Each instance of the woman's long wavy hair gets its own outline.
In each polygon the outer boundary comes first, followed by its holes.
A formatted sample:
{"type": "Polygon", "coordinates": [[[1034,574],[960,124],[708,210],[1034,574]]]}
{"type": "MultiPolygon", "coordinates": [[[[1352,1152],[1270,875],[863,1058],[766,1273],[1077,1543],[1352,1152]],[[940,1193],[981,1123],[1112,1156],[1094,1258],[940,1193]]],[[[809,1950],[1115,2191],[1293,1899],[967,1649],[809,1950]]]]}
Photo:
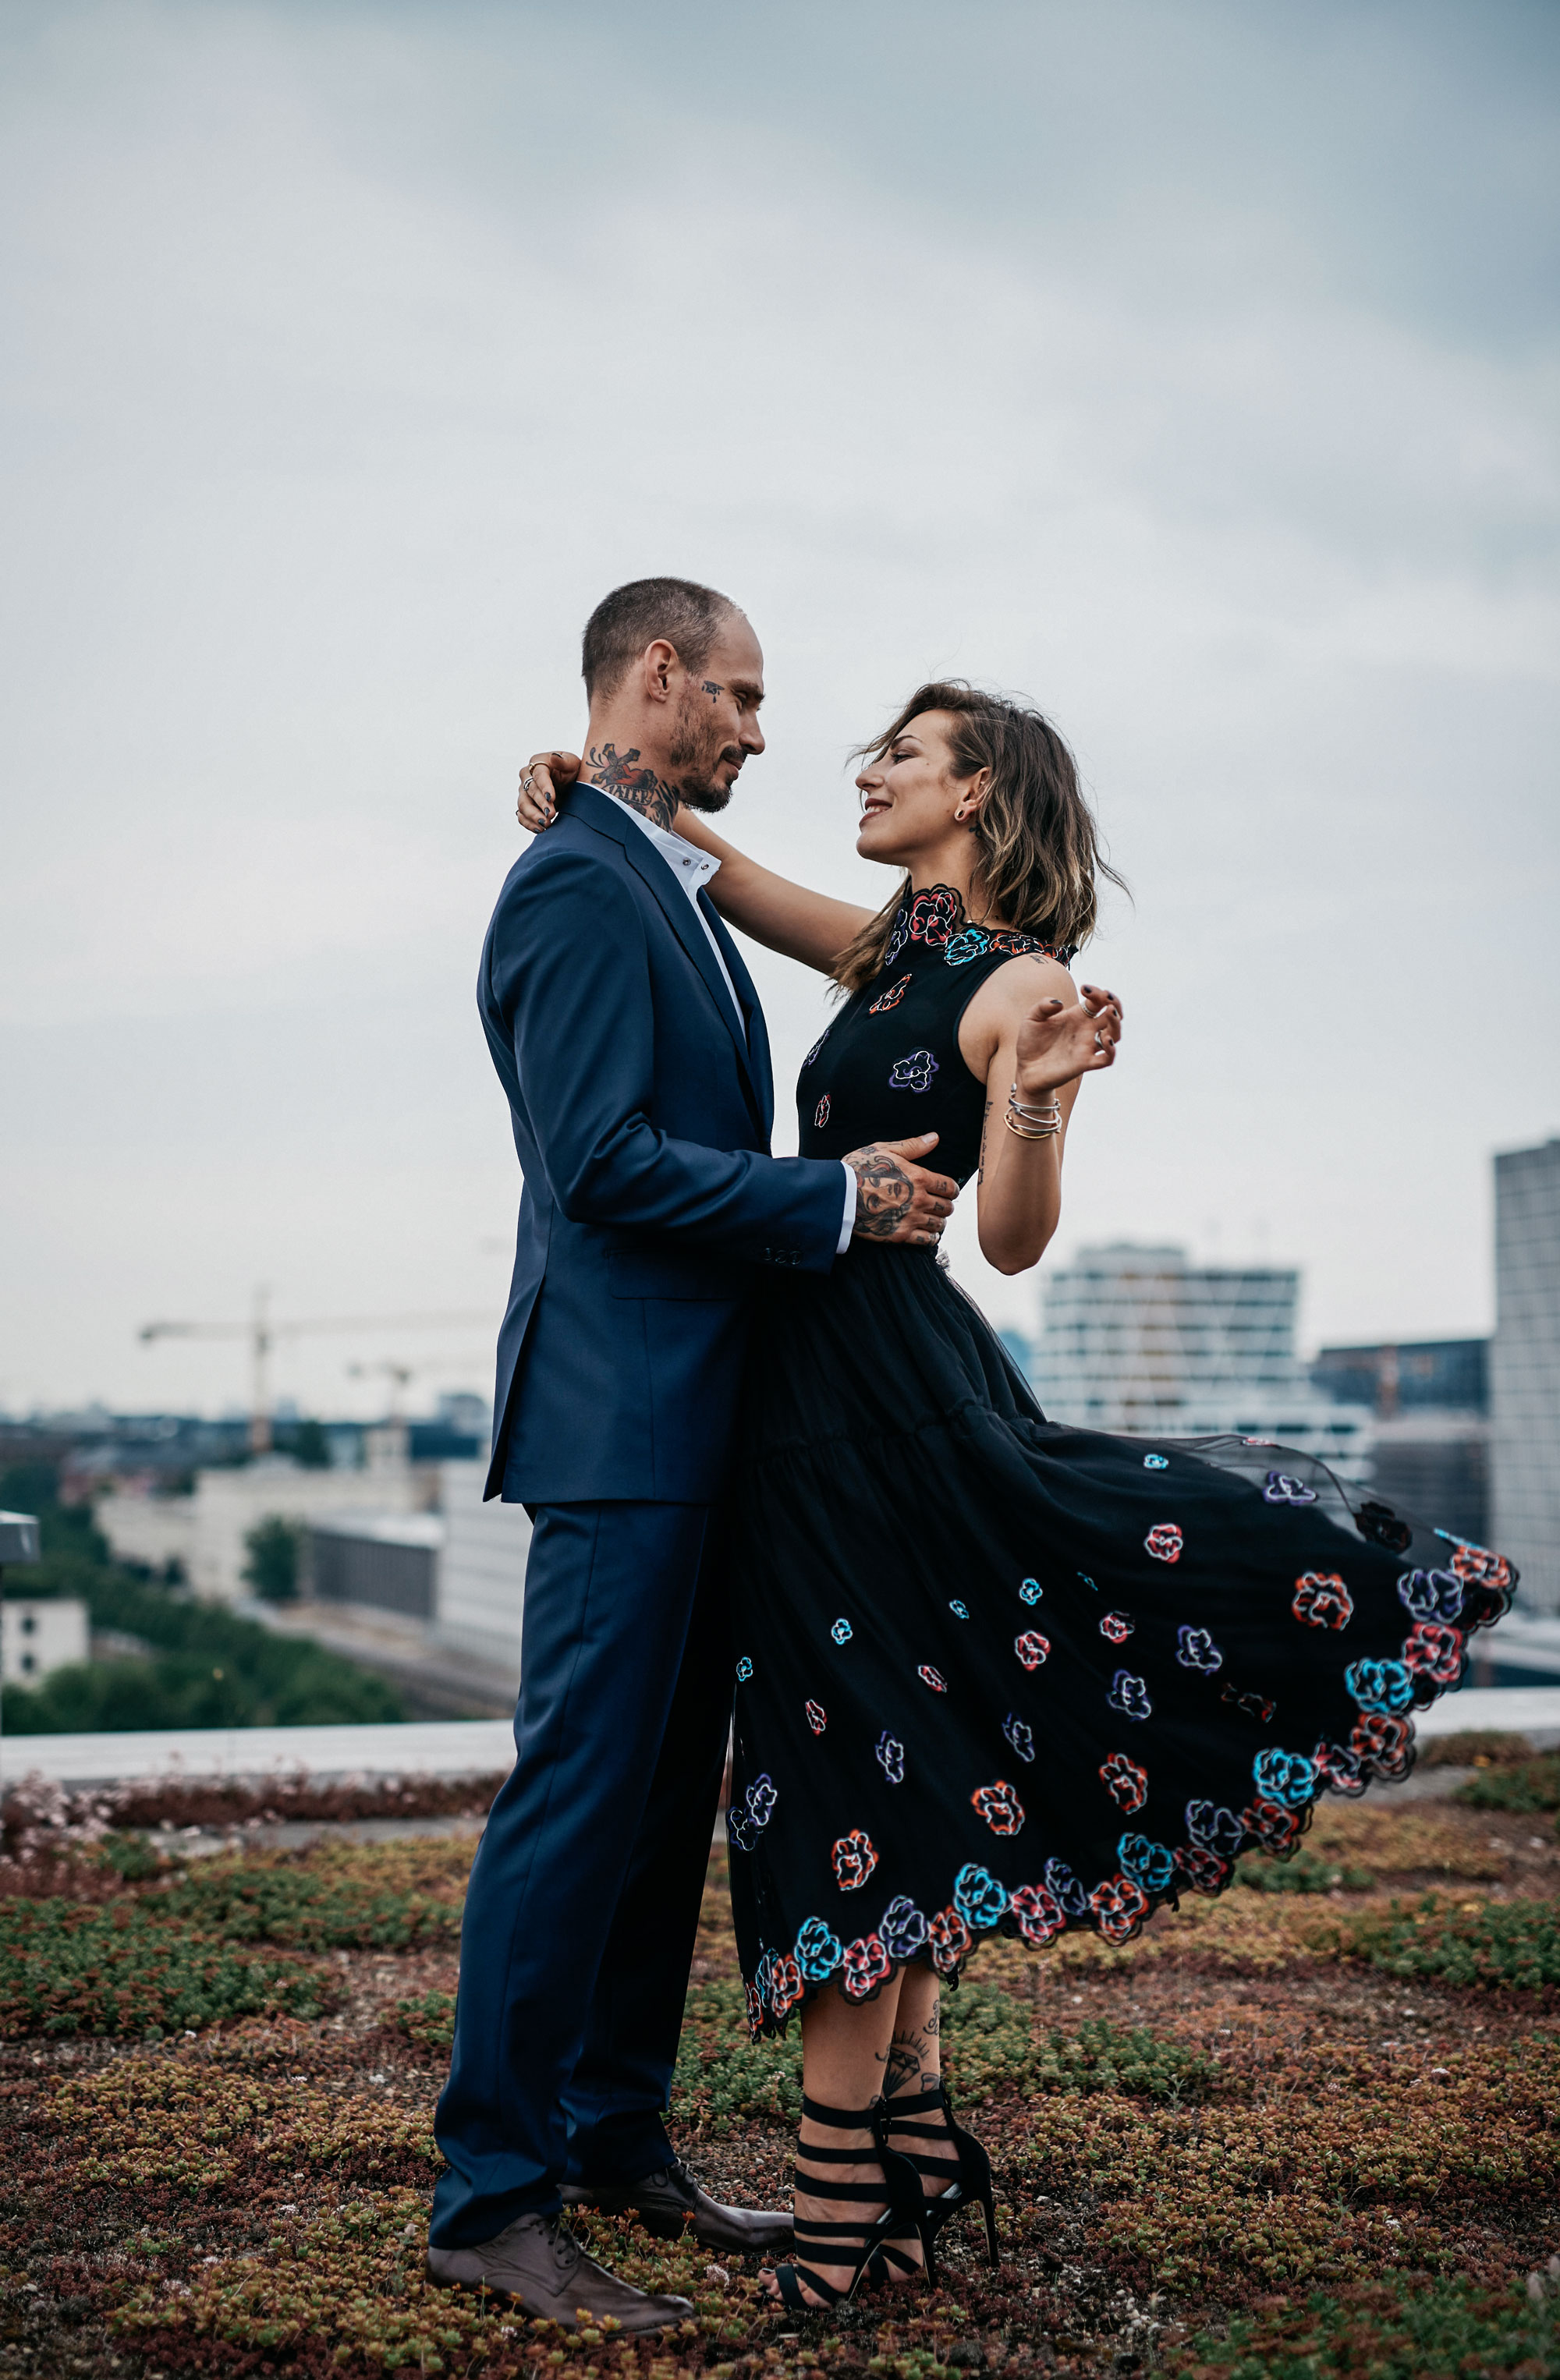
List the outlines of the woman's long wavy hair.
{"type": "MultiPolygon", "coordinates": [[[[1097,922],[1097,885],[1102,878],[1126,891],[1125,881],[1101,855],[1096,820],[1079,786],[1076,766],[1067,746],[1041,712],[954,680],[929,682],[917,689],[882,736],[858,749],[857,759],[880,759],[916,717],[932,710],[953,715],[951,744],[953,774],[960,780],[989,770],[990,786],[970,823],[979,852],[973,886],[986,920],[1038,938],[1068,956],[1090,938],[1097,922]]],[[[908,880],[907,876],[882,910],[840,953],[831,972],[847,994],[877,976],[908,880]]]]}

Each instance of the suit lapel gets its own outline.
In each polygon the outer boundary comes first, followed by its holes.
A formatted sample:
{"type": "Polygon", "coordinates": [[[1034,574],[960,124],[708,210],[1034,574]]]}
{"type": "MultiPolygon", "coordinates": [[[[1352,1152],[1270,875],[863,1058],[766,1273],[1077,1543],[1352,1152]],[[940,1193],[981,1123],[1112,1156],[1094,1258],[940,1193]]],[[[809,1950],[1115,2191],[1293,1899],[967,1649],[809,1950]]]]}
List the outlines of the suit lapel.
{"type": "Polygon", "coordinates": [[[699,893],[700,908],[708,920],[729,972],[740,1002],[747,1031],[750,1070],[760,1098],[766,1138],[774,1127],[774,1087],[771,1054],[762,1008],[750,974],[731,935],[720,917],[707,891],[699,893]]]}
{"type": "MultiPolygon", "coordinates": [[[[619,844],[628,862],[658,903],[671,929],[705,985],[730,1036],[738,1061],[745,1094],[756,1120],[767,1135],[772,1099],[761,1088],[743,1030],[707,937],[686,893],[654,845],[618,803],[588,785],[577,785],[566,799],[570,812],[619,844]]],[[[750,1028],[759,1014],[756,994],[745,969],[725,937],[727,965],[752,1005],[746,1017],[750,1028]]],[[[767,1075],[768,1050],[764,1041],[764,1070],[767,1075]]]]}

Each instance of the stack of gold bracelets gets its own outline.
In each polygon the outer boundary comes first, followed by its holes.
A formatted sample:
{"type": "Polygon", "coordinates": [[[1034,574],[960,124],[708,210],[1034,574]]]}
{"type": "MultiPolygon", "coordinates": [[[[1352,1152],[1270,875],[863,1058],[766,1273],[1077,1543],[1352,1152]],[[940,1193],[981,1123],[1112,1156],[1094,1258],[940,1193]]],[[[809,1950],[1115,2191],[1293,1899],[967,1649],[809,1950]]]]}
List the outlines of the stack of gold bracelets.
{"type": "Polygon", "coordinates": [[[1026,1105],[1018,1099],[1017,1082],[1011,1087],[1004,1120],[1008,1130],[1023,1140],[1043,1140],[1054,1137],[1061,1126],[1062,1117],[1055,1091],[1050,1093],[1048,1104],[1038,1106],[1026,1105]]]}

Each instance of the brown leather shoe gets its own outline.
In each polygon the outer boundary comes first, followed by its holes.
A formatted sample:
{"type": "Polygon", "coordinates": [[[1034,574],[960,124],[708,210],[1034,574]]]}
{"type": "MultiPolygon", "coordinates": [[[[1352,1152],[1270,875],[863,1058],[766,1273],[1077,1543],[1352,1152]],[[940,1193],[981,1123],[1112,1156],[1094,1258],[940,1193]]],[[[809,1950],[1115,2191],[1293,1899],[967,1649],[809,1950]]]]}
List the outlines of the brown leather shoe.
{"type": "Polygon", "coordinates": [[[625,2333],[652,2332],[689,2317],[694,2308],[682,2297],[651,2295],[631,2287],[588,2256],[559,2216],[530,2214],[519,2216],[494,2239],[469,2249],[445,2250],[429,2246],[426,2266],[427,2277],[441,2287],[485,2288],[491,2294],[511,2300],[533,2316],[545,2316],[569,2331],[611,2317],[625,2333]]]}
{"type": "Polygon", "coordinates": [[[794,2243],[792,2216],[786,2210],[750,2210],[721,2204],[701,2189],[681,2159],[630,2184],[594,2189],[567,2185],[561,2193],[566,2206],[579,2206],[608,2215],[632,2214],[654,2236],[664,2239],[681,2237],[687,2217],[692,2216],[696,2237],[702,2244],[729,2251],[764,2254],[790,2249],[794,2243]]]}

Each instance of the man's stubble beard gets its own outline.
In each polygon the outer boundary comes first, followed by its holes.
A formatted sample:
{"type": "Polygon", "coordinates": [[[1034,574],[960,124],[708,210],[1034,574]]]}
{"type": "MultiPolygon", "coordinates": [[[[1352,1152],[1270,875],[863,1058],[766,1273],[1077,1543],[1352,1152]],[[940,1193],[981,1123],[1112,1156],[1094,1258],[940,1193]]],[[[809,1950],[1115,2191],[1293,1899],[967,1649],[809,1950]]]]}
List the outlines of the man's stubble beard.
{"type": "Polygon", "coordinates": [[[678,710],[675,735],[667,755],[667,774],[683,804],[705,815],[721,813],[727,806],[735,787],[715,783],[713,772],[722,759],[731,755],[734,749],[712,716],[708,698],[691,692],[684,695],[678,710]]]}

